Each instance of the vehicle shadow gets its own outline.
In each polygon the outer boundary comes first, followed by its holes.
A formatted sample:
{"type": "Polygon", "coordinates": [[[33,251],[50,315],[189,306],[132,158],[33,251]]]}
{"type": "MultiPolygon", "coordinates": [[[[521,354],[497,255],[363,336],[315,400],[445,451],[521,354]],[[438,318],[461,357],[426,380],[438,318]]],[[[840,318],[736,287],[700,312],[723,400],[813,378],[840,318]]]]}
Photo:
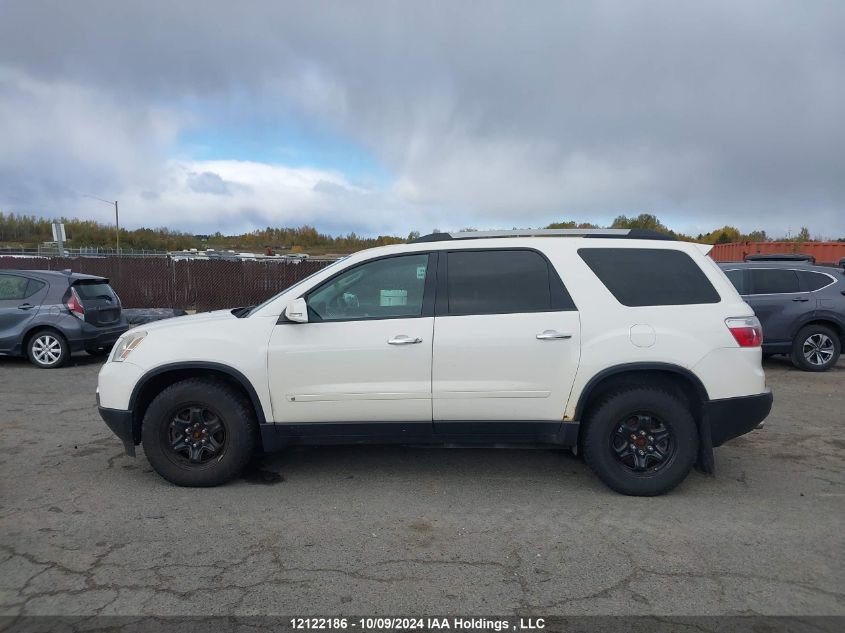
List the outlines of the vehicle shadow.
{"type": "MultiPolygon", "coordinates": [[[[71,368],[103,364],[107,357],[106,355],[98,356],[93,356],[83,352],[72,354],[65,365],[60,368],[48,370],[46,371],[60,371],[71,368]]],[[[17,356],[0,356],[0,367],[9,369],[19,367],[21,368],[40,369],[31,363],[28,358],[17,356]]]]}

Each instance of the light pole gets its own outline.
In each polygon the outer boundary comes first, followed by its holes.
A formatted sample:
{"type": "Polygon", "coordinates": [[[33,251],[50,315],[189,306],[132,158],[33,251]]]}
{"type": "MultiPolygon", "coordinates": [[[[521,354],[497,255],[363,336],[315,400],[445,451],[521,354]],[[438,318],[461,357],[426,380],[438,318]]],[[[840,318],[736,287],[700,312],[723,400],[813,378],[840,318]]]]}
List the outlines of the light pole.
{"type": "Polygon", "coordinates": [[[119,220],[118,201],[111,201],[94,196],[89,195],[85,194],[81,194],[82,196],[100,201],[110,205],[114,206],[115,213],[116,227],[116,246],[117,256],[120,257],[119,231],[120,229],[119,224],[119,220]]]}

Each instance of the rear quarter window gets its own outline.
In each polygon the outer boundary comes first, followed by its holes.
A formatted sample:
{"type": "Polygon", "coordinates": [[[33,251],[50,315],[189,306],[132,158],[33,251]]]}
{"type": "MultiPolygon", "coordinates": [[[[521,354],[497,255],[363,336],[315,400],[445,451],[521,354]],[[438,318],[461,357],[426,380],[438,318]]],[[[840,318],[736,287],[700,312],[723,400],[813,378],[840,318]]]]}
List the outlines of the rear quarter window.
{"type": "Polygon", "coordinates": [[[812,291],[819,290],[836,282],[828,276],[822,273],[807,271],[798,271],[798,275],[805,291],[812,291]]]}
{"type": "Polygon", "coordinates": [[[666,249],[602,248],[581,248],[577,252],[592,271],[621,304],[632,307],[668,305],[683,305],[719,303],[720,296],[704,273],[690,256],[680,250],[666,249]]]}

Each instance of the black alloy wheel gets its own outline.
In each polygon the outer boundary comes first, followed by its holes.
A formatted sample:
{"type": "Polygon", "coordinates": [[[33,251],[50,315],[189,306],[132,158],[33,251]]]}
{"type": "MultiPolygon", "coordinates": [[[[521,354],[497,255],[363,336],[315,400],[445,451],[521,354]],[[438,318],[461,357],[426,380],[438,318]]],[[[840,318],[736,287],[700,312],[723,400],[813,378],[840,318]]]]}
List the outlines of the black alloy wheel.
{"type": "Polygon", "coordinates": [[[195,465],[204,464],[210,460],[219,458],[226,449],[226,427],[224,422],[216,412],[202,405],[196,404],[180,408],[173,416],[170,423],[166,430],[168,435],[167,440],[173,457],[182,462],[195,465]]]}
{"type": "Polygon", "coordinates": [[[656,472],[670,463],[674,457],[676,444],[671,429],[655,416],[647,413],[637,413],[624,417],[614,429],[610,437],[611,447],[618,461],[627,469],[634,473],[656,472]]]}

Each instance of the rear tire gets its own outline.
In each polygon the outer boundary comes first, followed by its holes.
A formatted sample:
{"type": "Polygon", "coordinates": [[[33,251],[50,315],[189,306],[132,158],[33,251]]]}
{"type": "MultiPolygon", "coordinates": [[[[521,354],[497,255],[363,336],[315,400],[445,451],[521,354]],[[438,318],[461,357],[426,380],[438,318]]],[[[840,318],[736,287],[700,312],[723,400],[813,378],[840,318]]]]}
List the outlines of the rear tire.
{"type": "Polygon", "coordinates": [[[623,494],[638,496],[656,496],[670,491],[686,478],[695,463],[698,451],[698,435],[696,423],[686,404],[674,394],[659,388],[647,387],[632,387],[613,392],[592,407],[585,420],[584,454],[586,463],[608,487],[623,494]]]}
{"type": "Polygon", "coordinates": [[[65,337],[53,330],[41,330],[34,333],[29,339],[27,345],[27,354],[30,361],[39,368],[48,369],[58,368],[65,364],[70,356],[70,349],[65,337]]]}
{"type": "Polygon", "coordinates": [[[822,325],[811,324],[801,329],[793,340],[791,358],[794,366],[802,370],[812,372],[821,372],[826,371],[835,365],[839,359],[841,348],[841,342],[837,333],[830,328],[822,325]]]}
{"type": "Polygon", "coordinates": [[[248,400],[237,390],[222,381],[194,378],[179,382],[162,391],[149,405],[142,423],[142,443],[149,462],[163,478],[179,486],[208,487],[223,484],[238,476],[249,462],[259,445],[257,425],[254,412],[248,400]]]}

